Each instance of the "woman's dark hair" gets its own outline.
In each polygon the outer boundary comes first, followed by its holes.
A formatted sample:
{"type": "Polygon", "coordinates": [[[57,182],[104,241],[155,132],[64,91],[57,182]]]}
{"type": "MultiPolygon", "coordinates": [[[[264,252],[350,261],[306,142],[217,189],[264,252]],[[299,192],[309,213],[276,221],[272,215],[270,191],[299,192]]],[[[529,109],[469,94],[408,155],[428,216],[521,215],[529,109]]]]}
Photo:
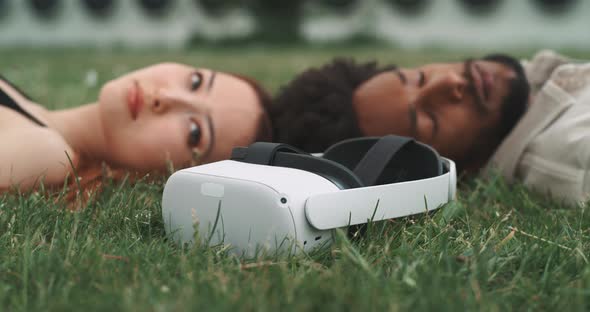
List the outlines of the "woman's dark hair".
{"type": "Polygon", "coordinates": [[[271,123],[269,114],[269,110],[272,104],[272,98],[269,92],[264,89],[259,82],[249,77],[240,74],[232,73],[232,75],[244,81],[250,85],[254,90],[259,100],[261,106],[263,110],[263,115],[258,127],[256,135],[256,141],[271,141],[273,137],[271,123]]]}
{"type": "Polygon", "coordinates": [[[331,62],[319,68],[311,68],[302,73],[280,90],[269,111],[272,124],[274,142],[288,143],[309,152],[321,152],[334,143],[347,138],[363,136],[357,124],[356,116],[352,102],[353,93],[360,84],[377,74],[396,67],[378,68],[376,61],[358,64],[352,59],[336,58],[331,62]]]}

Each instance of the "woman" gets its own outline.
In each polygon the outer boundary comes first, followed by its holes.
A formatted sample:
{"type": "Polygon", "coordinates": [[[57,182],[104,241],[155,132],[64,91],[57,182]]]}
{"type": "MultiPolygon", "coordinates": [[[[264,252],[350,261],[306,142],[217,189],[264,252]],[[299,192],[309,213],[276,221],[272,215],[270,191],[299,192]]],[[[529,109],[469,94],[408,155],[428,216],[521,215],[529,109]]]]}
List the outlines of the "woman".
{"type": "Polygon", "coordinates": [[[141,174],[152,172],[165,172],[170,166],[177,168],[196,163],[204,163],[228,158],[234,146],[247,145],[254,141],[270,139],[270,123],[264,109],[269,98],[266,92],[252,80],[241,76],[173,63],[164,63],[138,70],[111,81],[103,86],[97,102],[69,109],[51,111],[32,101],[5,79],[0,77],[0,170],[0,191],[16,187],[22,190],[33,189],[42,182],[44,186],[61,186],[75,175],[80,178],[76,185],[95,185],[98,177],[107,172],[129,171],[141,174]]]}

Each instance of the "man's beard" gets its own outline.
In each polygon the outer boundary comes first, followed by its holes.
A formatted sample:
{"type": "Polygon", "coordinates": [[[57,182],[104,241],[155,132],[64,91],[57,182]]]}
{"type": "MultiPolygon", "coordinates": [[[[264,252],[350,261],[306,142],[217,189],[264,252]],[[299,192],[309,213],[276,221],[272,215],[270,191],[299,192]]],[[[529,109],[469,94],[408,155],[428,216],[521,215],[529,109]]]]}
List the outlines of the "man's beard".
{"type": "Polygon", "coordinates": [[[516,76],[508,82],[508,92],[502,101],[501,108],[501,116],[497,132],[502,140],[514,127],[527,110],[530,88],[528,81],[521,63],[516,59],[507,55],[501,54],[493,54],[485,57],[483,59],[501,64],[511,69],[515,72],[516,76]]]}
{"type": "Polygon", "coordinates": [[[530,87],[523,68],[519,61],[509,56],[501,54],[492,54],[483,58],[483,60],[499,63],[515,71],[516,77],[508,81],[508,91],[502,100],[500,111],[500,117],[497,126],[482,130],[476,143],[465,155],[463,159],[455,159],[458,165],[463,164],[463,168],[458,167],[458,170],[474,171],[485,165],[489,158],[504,139],[516,125],[527,109],[529,97],[530,87]]]}

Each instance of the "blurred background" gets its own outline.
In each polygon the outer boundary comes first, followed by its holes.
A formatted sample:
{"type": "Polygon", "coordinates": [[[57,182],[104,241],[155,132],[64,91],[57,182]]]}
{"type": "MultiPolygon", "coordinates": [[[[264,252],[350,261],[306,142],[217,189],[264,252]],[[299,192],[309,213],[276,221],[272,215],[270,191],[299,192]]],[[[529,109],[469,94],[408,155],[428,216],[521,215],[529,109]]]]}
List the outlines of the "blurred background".
{"type": "Polygon", "coordinates": [[[102,85],[109,80],[135,69],[163,61],[172,61],[246,75],[258,80],[273,93],[299,73],[308,68],[326,63],[335,56],[353,57],[360,61],[375,60],[400,66],[411,66],[438,61],[452,61],[481,56],[493,52],[504,52],[523,58],[530,57],[539,49],[553,49],[574,57],[588,59],[590,48],[590,1],[583,0],[263,0],[0,0],[0,73],[48,108],[69,107],[95,101],[102,85]]]}
{"type": "Polygon", "coordinates": [[[590,1],[575,0],[357,0],[0,0],[0,47],[62,47],[66,46],[113,47],[162,47],[176,49],[209,42],[244,42],[248,41],[325,43],[355,40],[373,40],[404,48],[445,47],[458,48],[503,48],[507,49],[538,47],[586,49],[590,47],[590,1]]]}

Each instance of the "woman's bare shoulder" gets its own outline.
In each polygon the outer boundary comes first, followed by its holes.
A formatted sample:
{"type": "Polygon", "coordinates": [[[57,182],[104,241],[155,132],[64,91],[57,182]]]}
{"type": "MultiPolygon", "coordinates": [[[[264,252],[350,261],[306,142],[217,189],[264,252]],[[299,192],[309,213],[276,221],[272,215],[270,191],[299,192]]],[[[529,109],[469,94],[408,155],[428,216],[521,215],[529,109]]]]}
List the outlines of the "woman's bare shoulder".
{"type": "Polygon", "coordinates": [[[59,133],[49,128],[41,127],[32,124],[20,123],[2,124],[0,119],[0,141],[2,145],[0,152],[0,189],[16,186],[27,189],[35,186],[41,180],[47,185],[60,184],[72,170],[72,165],[77,167],[78,156],[59,133]]]}

